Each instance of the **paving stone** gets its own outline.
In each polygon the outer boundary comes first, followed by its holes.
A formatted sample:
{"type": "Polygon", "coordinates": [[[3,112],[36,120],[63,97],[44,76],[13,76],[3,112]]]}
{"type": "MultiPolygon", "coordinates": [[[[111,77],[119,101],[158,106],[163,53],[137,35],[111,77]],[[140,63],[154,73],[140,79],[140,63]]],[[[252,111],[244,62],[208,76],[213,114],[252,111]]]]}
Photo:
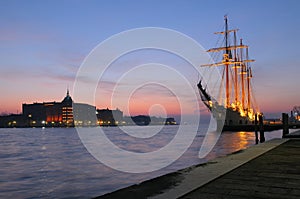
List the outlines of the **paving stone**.
{"type": "Polygon", "coordinates": [[[250,196],[252,198],[262,198],[283,199],[300,198],[300,140],[294,139],[296,140],[290,140],[286,142],[258,157],[214,180],[182,197],[182,199],[187,199],[202,198],[202,193],[212,193],[215,198],[221,198],[225,197],[224,194],[230,198],[234,197],[247,198],[250,196]]]}

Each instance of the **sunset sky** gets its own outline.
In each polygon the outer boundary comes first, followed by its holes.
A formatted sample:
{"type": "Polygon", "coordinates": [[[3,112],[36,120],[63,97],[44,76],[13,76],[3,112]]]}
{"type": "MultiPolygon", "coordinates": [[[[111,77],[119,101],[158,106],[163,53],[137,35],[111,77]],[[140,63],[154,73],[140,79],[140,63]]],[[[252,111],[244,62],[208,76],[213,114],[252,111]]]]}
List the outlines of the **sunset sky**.
{"type": "MultiPolygon", "coordinates": [[[[0,113],[14,113],[21,112],[21,103],[27,103],[49,101],[60,101],[64,98],[67,88],[70,88],[71,95],[76,74],[84,58],[101,42],[113,35],[132,28],[157,27],[172,29],[180,32],[194,39],[206,49],[215,47],[216,37],[213,33],[222,29],[223,25],[223,16],[227,13],[231,27],[240,29],[239,34],[250,47],[250,56],[257,61],[252,64],[253,72],[253,83],[256,99],[261,111],[270,116],[281,116],[277,113],[289,112],[294,105],[300,105],[299,79],[300,71],[300,19],[299,14],[300,2],[296,0],[276,0],[230,1],[212,0],[208,1],[194,0],[183,1],[169,0],[122,1],[110,0],[88,1],[65,0],[49,1],[25,1],[3,0],[0,4],[0,109],[0,113]]],[[[165,89],[159,88],[154,85],[147,85],[132,95],[130,107],[130,112],[134,114],[145,114],[151,106],[153,114],[164,114],[159,107],[153,105],[162,103],[169,114],[179,114],[178,102],[170,92],[165,89]],[[142,95],[143,99],[139,100],[142,95]]],[[[118,75],[124,68],[154,61],[161,61],[166,65],[177,59],[163,53],[158,55],[150,51],[140,55],[125,57],[114,64],[118,75]]],[[[96,107],[101,108],[111,107],[107,97],[111,95],[116,78],[113,71],[105,75],[104,95],[100,90],[96,98],[96,107]]],[[[197,76],[191,75],[191,81],[197,81],[197,76]]],[[[173,63],[176,68],[180,66],[179,61],[173,63]]],[[[193,114],[192,108],[184,114],[193,114]]],[[[173,81],[180,88],[180,82],[173,81]]]]}

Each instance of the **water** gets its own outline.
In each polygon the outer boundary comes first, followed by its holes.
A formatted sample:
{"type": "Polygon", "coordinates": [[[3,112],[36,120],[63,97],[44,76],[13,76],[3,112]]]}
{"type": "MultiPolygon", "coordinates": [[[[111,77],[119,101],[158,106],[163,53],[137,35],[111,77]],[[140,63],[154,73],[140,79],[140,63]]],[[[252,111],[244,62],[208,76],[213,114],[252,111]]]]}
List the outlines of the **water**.
{"type": "MultiPolygon", "coordinates": [[[[89,198],[97,196],[149,179],[193,165],[205,162],[216,157],[223,156],[238,150],[244,149],[255,144],[254,132],[226,132],[222,134],[219,140],[211,152],[203,159],[198,159],[198,153],[204,136],[203,133],[205,131],[200,129],[193,143],[187,151],[174,163],[160,170],[152,172],[139,174],[131,174],[114,170],[104,165],[95,159],[86,149],[81,142],[75,128],[30,128],[20,129],[0,129],[0,198],[89,198]]],[[[146,152],[155,150],[170,142],[176,133],[178,126],[165,126],[159,136],[153,136],[159,138],[147,138],[138,140],[134,140],[124,134],[116,127],[104,128],[108,137],[121,148],[126,148],[129,150],[137,152],[146,152]]],[[[266,132],[266,140],[281,136],[281,131],[266,132]]],[[[151,131],[151,127],[144,127],[144,131],[151,131]]],[[[110,151],[102,151],[106,154],[110,151]]],[[[133,129],[138,127],[129,127],[133,129]]]]}

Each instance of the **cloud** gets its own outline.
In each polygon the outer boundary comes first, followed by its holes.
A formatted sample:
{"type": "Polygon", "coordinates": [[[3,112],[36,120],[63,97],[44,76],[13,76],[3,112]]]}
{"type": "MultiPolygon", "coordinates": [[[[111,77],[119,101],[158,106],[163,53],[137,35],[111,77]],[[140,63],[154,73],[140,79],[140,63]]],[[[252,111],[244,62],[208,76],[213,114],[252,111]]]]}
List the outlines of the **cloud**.
{"type": "Polygon", "coordinates": [[[15,27],[2,27],[0,37],[0,42],[5,42],[3,41],[10,42],[23,42],[42,41],[50,41],[54,39],[54,34],[52,34],[48,32],[46,33],[40,32],[29,27],[19,26],[19,25],[15,27]]]}

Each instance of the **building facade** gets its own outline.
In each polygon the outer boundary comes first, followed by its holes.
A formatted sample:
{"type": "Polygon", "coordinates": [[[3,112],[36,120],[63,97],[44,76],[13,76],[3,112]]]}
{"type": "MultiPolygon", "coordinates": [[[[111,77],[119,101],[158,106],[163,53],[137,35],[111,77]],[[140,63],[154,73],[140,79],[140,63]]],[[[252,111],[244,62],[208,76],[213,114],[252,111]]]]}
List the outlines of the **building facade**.
{"type": "Polygon", "coordinates": [[[73,101],[70,95],[68,90],[66,97],[61,101],[63,102],[46,102],[40,103],[26,104],[22,104],[22,110],[23,116],[27,121],[27,125],[30,126],[73,126],[74,124],[72,105],[73,105],[73,101]]]}
{"type": "Polygon", "coordinates": [[[97,109],[97,116],[98,124],[101,126],[113,126],[120,125],[122,124],[124,120],[123,119],[123,113],[122,111],[118,109],[114,110],[111,110],[107,108],[108,109],[97,109]]]}
{"type": "Polygon", "coordinates": [[[60,102],[47,102],[27,104],[26,103],[22,104],[22,114],[18,115],[6,116],[7,117],[2,116],[2,123],[0,120],[0,127],[16,127],[21,126],[17,124],[22,124],[22,127],[61,127],[84,126],[94,126],[98,125],[105,126],[112,126],[121,124],[123,120],[123,112],[118,109],[114,110],[106,109],[100,109],[96,110],[96,107],[88,104],[80,103],[75,103],[72,99],[67,89],[67,93],[64,99],[60,102]]]}
{"type": "Polygon", "coordinates": [[[22,103],[22,114],[15,114],[0,116],[0,127],[63,127],[84,126],[82,127],[91,126],[107,126],[130,125],[165,125],[176,124],[174,118],[161,118],[146,116],[124,117],[122,111],[118,109],[114,110],[106,109],[96,109],[96,107],[88,104],[81,103],[77,103],[73,102],[68,90],[64,99],[60,102],[44,102],[40,103],[36,102],[31,104],[22,103]]]}

